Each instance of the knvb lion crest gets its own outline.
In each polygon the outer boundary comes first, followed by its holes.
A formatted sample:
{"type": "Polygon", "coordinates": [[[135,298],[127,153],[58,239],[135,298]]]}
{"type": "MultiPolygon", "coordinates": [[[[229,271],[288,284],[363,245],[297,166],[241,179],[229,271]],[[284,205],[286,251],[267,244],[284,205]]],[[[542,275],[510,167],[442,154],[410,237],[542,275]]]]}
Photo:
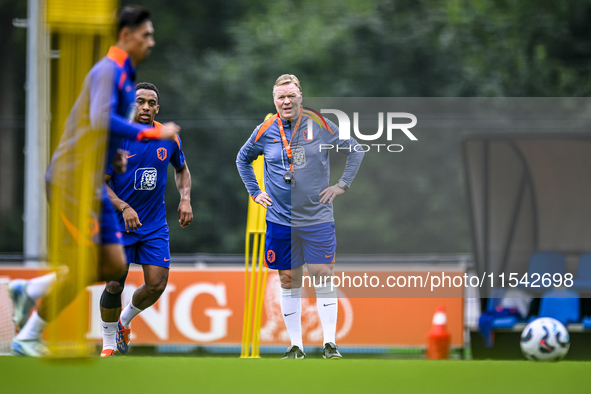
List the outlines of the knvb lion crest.
{"type": "Polygon", "coordinates": [[[154,168],[140,168],[136,170],[135,174],[134,189],[137,190],[151,190],[155,189],[157,181],[157,170],[154,168]]]}
{"type": "Polygon", "coordinates": [[[306,159],[305,150],[303,146],[297,146],[299,147],[292,148],[292,152],[294,165],[295,169],[300,169],[305,167],[306,163],[306,159]]]}
{"type": "Polygon", "coordinates": [[[167,150],[164,148],[162,147],[157,149],[157,157],[162,161],[164,161],[167,157],[167,150]]]}

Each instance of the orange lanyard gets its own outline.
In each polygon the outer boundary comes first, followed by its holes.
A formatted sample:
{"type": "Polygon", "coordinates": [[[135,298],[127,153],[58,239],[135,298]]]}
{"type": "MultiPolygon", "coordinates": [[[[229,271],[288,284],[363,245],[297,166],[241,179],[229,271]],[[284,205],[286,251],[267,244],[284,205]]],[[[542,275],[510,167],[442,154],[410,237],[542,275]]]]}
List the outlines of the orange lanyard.
{"type": "Polygon", "coordinates": [[[284,129],[281,118],[280,119],[279,113],[277,114],[278,124],[281,136],[282,141],[285,148],[288,159],[290,170],[290,172],[294,173],[294,170],[292,162],[291,143],[298,129],[303,116],[302,106],[300,109],[300,114],[292,133],[291,140],[288,144],[284,129]]]}

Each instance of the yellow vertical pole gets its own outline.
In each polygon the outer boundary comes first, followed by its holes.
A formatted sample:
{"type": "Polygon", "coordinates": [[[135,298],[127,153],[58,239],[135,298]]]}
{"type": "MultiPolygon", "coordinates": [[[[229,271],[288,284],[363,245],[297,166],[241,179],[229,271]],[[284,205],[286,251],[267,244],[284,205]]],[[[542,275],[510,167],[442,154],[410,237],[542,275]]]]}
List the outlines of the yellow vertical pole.
{"type": "Polygon", "coordinates": [[[258,271],[256,284],[257,292],[256,302],[254,307],[253,328],[253,343],[252,358],[260,358],[260,328],[262,317],[262,312],[265,290],[265,282],[261,282],[263,270],[265,274],[264,277],[266,281],[267,270],[263,263],[264,255],[264,250],[265,234],[258,234],[262,241],[262,246],[259,251],[257,272],[258,271]]]}
{"type": "MultiPolygon", "coordinates": [[[[243,324],[242,339],[241,358],[245,358],[249,356],[250,348],[247,338],[249,337],[250,316],[248,312],[247,313],[249,302],[249,278],[248,274],[249,270],[249,261],[250,239],[248,232],[245,238],[245,279],[244,288],[245,292],[244,297],[244,307],[243,324]]],[[[247,228],[248,230],[248,221],[247,223],[247,228]]]]}
{"type": "MultiPolygon", "coordinates": [[[[106,147],[106,129],[101,128],[89,133],[90,128],[84,113],[78,111],[72,115],[76,121],[76,139],[68,148],[68,155],[64,154],[54,162],[53,173],[55,179],[59,179],[59,186],[52,183],[50,214],[49,260],[55,268],[68,264],[70,269],[68,276],[69,289],[79,291],[97,275],[98,253],[95,231],[99,232],[97,214],[100,210],[95,193],[103,178],[104,154],[106,147]]],[[[84,79],[94,63],[107,52],[107,43],[114,43],[115,16],[119,0],[100,0],[90,3],[76,3],[69,0],[46,0],[46,19],[50,32],[56,39],[59,58],[52,63],[56,66],[52,71],[51,102],[52,115],[50,148],[52,153],[58,145],[65,128],[66,120],[82,90],[84,79]]],[[[55,356],[68,357],[87,356],[93,348],[86,339],[89,318],[88,303],[82,296],[61,313],[57,315],[59,298],[65,296],[61,293],[52,298],[51,309],[52,316],[58,316],[48,327],[46,337],[55,356]]]]}
{"type": "MultiPolygon", "coordinates": [[[[254,202],[250,197],[248,210],[245,249],[245,300],[241,358],[260,358],[260,330],[262,318],[262,311],[264,304],[265,286],[267,274],[267,269],[264,263],[264,252],[266,225],[265,218],[265,208],[254,202]]],[[[260,157],[252,163],[255,175],[259,184],[264,192],[264,157],[260,157]]],[[[268,114],[266,120],[273,114],[268,114]]]]}

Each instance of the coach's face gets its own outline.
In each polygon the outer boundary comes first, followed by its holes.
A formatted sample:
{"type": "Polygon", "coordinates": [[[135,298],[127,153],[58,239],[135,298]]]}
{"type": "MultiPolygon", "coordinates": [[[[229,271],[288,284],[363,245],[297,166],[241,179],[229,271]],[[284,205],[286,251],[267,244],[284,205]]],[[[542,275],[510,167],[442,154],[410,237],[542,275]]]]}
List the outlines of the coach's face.
{"type": "Polygon", "coordinates": [[[156,92],[152,90],[148,89],[138,89],[136,92],[136,96],[137,110],[136,121],[143,124],[152,125],[155,117],[159,110],[158,99],[156,92]]]}
{"type": "Polygon", "coordinates": [[[297,119],[298,118],[302,101],[302,94],[296,84],[292,82],[277,86],[274,89],[274,103],[278,113],[282,119],[287,120],[297,119]]]}
{"type": "Polygon", "coordinates": [[[154,30],[152,22],[148,20],[135,29],[122,32],[125,36],[127,43],[128,53],[135,66],[136,65],[145,60],[149,55],[155,44],[154,37],[153,39],[154,30]]]}

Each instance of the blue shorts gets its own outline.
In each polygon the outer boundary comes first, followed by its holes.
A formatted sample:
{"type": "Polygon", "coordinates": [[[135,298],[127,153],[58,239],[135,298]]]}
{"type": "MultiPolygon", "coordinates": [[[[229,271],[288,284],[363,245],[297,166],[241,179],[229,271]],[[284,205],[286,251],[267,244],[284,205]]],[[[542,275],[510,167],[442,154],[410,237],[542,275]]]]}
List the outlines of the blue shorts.
{"type": "Polygon", "coordinates": [[[294,269],[304,265],[304,263],[311,264],[323,264],[334,263],[335,259],[336,245],[336,235],[334,222],[324,223],[316,225],[300,227],[292,227],[278,224],[267,221],[267,227],[265,243],[265,265],[269,268],[279,270],[285,270],[294,269]]]}
{"type": "Polygon", "coordinates": [[[160,266],[166,268],[170,267],[169,231],[168,226],[164,226],[149,233],[145,233],[131,232],[123,234],[123,243],[127,259],[127,263],[131,263],[160,266]]]}
{"type": "Polygon", "coordinates": [[[114,208],[106,193],[106,187],[104,187],[102,200],[101,221],[99,225],[101,232],[101,245],[110,244],[122,244],[122,234],[119,227],[114,208]]]}

